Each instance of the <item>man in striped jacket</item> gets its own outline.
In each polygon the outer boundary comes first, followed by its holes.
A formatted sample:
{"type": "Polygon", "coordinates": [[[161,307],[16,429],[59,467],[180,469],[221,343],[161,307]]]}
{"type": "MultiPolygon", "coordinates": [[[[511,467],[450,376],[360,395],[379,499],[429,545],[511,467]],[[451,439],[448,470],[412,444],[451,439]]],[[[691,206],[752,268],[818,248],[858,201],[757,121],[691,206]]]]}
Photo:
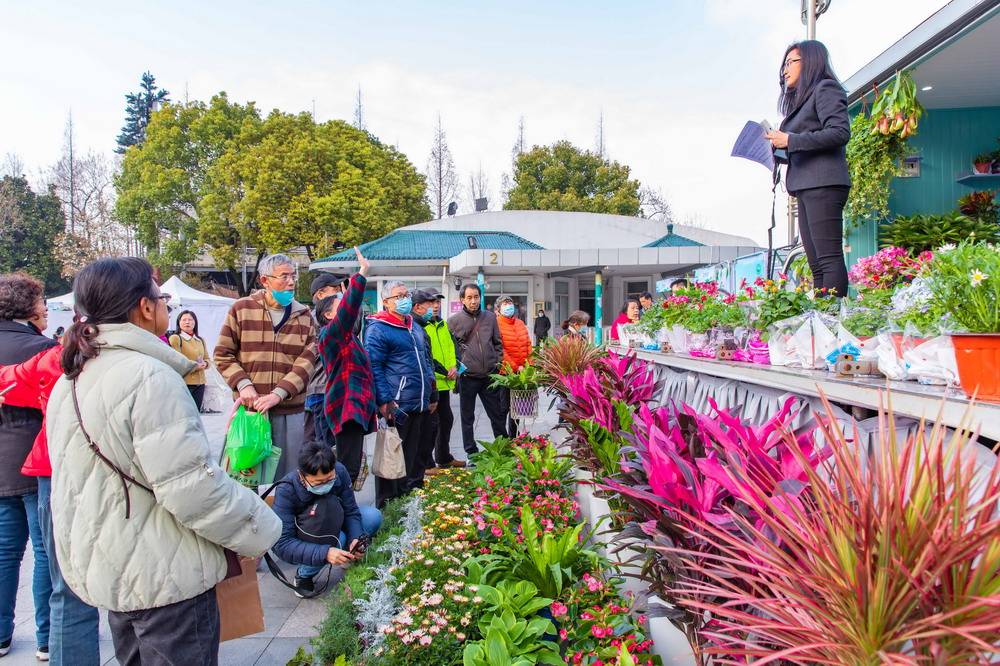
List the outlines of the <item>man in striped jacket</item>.
{"type": "Polygon", "coordinates": [[[259,279],[264,289],[234,302],[222,327],[214,353],[215,365],[234,392],[236,398],[248,409],[269,414],[273,444],[281,448],[282,453],[275,478],[280,478],[295,467],[303,442],[305,391],[315,364],[314,323],[308,307],[294,300],[294,292],[297,281],[297,269],[292,259],[282,253],[263,257],[258,266],[259,279]]]}

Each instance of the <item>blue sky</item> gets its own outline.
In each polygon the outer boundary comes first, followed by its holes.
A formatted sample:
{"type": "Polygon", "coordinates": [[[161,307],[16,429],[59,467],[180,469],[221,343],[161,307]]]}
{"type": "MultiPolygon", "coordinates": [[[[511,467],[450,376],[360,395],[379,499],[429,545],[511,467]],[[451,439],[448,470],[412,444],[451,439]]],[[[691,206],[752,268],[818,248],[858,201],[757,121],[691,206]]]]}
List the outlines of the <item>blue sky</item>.
{"type": "MultiPolygon", "coordinates": [[[[700,0],[593,2],[280,2],[48,2],[28,3],[0,0],[0,59],[1,63],[0,154],[17,153],[32,174],[59,159],[67,115],[72,108],[77,148],[110,153],[123,120],[124,94],[136,87],[140,74],[148,68],[175,99],[206,99],[222,89],[239,101],[255,100],[263,110],[305,111],[315,106],[317,119],[351,118],[357,86],[362,88],[368,129],[404,151],[420,170],[426,166],[433,126],[440,112],[463,186],[480,164],[490,179],[492,207],[499,205],[500,176],[508,169],[519,116],[524,116],[529,144],[546,144],[563,138],[592,149],[599,115],[603,111],[608,155],[629,165],[642,182],[663,190],[680,222],[693,219],[712,228],[764,240],[769,214],[768,174],[763,168],[728,157],[733,139],[746,119],[778,119],[775,109],[777,66],[786,45],[805,33],[798,17],[799,0],[700,0]]],[[[837,0],[819,22],[818,37],[829,45],[838,74],[844,79],[943,4],[944,0],[837,0]]]]}

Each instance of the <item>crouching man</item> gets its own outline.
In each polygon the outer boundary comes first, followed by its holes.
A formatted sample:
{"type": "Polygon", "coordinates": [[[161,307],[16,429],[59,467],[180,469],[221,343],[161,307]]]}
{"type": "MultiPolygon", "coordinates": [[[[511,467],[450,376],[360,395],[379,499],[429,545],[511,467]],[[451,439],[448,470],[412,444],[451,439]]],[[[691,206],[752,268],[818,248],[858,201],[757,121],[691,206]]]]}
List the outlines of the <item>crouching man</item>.
{"type": "Polygon", "coordinates": [[[289,473],[276,485],[273,509],[282,522],[281,536],[272,549],[277,556],[288,563],[299,565],[295,579],[296,595],[301,597],[314,592],[314,577],[327,565],[347,567],[364,553],[357,548],[362,535],[372,536],[381,527],[382,515],[375,507],[357,505],[347,468],[337,460],[335,451],[324,442],[314,441],[306,445],[298,458],[298,469],[289,473]]]}

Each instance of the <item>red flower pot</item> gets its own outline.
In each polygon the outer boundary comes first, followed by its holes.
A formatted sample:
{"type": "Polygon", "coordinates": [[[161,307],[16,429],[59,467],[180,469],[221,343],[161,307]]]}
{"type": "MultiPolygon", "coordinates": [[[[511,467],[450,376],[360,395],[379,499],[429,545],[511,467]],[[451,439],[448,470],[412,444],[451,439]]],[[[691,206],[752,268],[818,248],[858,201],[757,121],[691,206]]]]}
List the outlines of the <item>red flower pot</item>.
{"type": "Polygon", "coordinates": [[[974,168],[974,172],[978,174],[990,174],[991,170],[992,162],[977,162],[973,164],[974,168]]]}
{"type": "Polygon", "coordinates": [[[952,338],[961,387],[970,398],[976,393],[977,399],[994,402],[1000,402],[1000,334],[952,334],[952,338]]]}

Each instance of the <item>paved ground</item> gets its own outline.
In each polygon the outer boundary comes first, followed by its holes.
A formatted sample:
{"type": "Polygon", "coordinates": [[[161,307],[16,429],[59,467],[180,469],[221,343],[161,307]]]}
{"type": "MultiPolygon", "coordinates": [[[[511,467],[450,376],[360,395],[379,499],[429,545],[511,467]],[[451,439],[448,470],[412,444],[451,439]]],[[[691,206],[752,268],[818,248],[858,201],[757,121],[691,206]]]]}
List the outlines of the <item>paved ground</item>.
{"type": "MultiPolygon", "coordinates": [[[[265,617],[265,631],[259,634],[221,644],[219,664],[237,666],[260,666],[283,665],[317,633],[316,628],[326,614],[326,595],[310,600],[300,600],[267,572],[258,574],[265,617]]],[[[15,629],[11,653],[0,661],[0,666],[24,666],[37,663],[34,657],[35,646],[33,603],[30,589],[33,560],[30,543],[22,566],[15,618],[15,629]]],[[[216,456],[221,450],[224,439],[225,415],[205,415],[204,420],[216,456]]],[[[556,421],[555,412],[547,409],[551,400],[543,396],[540,405],[541,417],[529,428],[532,433],[550,432],[556,421]]],[[[100,635],[102,664],[117,664],[106,618],[102,612],[100,635]]],[[[452,451],[458,459],[465,459],[458,421],[458,397],[452,394],[452,405],[456,418],[451,439],[452,451]]],[[[477,409],[475,433],[478,439],[493,439],[490,425],[480,405],[477,409]]],[[[359,503],[374,504],[374,477],[370,476],[359,496],[359,503]]],[[[366,446],[369,462],[374,443],[371,437],[366,446]]],[[[291,578],[291,566],[287,570],[291,578]]]]}

